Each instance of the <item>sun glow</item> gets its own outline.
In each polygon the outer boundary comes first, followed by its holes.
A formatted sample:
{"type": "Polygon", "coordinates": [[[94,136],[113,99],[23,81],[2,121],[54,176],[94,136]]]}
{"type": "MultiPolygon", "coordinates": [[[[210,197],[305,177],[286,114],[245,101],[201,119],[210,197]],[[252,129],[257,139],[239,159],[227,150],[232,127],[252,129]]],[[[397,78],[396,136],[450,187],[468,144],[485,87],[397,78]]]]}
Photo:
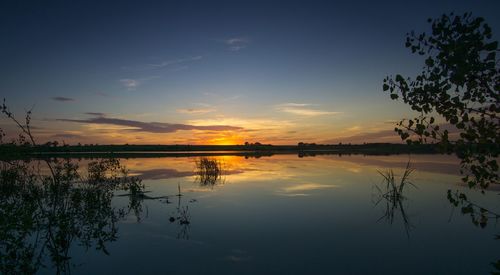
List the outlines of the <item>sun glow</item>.
{"type": "Polygon", "coordinates": [[[229,134],[230,135],[223,135],[219,137],[215,137],[208,140],[207,139],[207,144],[214,145],[234,145],[243,144],[244,142],[243,138],[242,137],[237,135],[233,135],[229,134]]]}

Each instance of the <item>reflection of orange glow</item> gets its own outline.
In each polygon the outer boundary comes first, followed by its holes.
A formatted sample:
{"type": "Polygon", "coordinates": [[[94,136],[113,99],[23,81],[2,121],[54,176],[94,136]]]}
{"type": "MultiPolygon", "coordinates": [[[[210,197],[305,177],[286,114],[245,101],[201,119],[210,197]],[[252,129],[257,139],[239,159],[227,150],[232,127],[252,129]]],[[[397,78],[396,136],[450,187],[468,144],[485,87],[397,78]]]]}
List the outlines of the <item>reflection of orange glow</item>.
{"type": "MultiPolygon", "coordinates": [[[[314,191],[330,189],[344,186],[348,182],[353,179],[362,179],[379,180],[377,170],[384,169],[394,169],[396,175],[401,175],[409,158],[403,155],[387,156],[365,156],[357,155],[340,157],[336,155],[330,155],[300,158],[296,154],[278,155],[258,158],[239,156],[209,156],[216,159],[222,163],[224,181],[234,186],[240,183],[262,184],[269,187],[269,182],[275,182],[274,189],[279,196],[307,196],[314,191]],[[342,179],[348,179],[345,183],[342,179]]],[[[165,183],[172,183],[185,182],[192,184],[188,190],[197,190],[190,188],[195,185],[196,160],[201,156],[190,156],[192,157],[138,158],[123,159],[121,163],[131,171],[130,175],[141,177],[145,180],[161,180],[165,183]]],[[[456,181],[459,168],[458,160],[449,156],[431,155],[412,156],[412,166],[417,169],[419,181],[424,183],[427,176],[432,175],[433,180],[451,176],[456,181]]]]}
{"type": "Polygon", "coordinates": [[[244,157],[238,156],[220,156],[216,158],[219,159],[223,164],[225,169],[244,169],[249,164],[248,161],[246,161],[244,157]]]}

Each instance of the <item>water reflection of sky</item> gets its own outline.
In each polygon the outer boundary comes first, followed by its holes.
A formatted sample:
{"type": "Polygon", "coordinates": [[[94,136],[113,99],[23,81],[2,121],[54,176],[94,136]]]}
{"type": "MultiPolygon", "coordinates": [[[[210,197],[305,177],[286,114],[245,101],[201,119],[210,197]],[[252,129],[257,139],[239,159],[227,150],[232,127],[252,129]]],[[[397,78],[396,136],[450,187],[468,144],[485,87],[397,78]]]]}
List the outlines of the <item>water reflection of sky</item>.
{"type": "MultiPolygon", "coordinates": [[[[412,178],[418,189],[410,188],[406,194],[408,198],[403,205],[413,227],[407,237],[401,217],[397,213],[393,224],[378,219],[384,214],[384,207],[375,206],[373,201],[374,187],[381,179],[376,170],[394,169],[397,174],[401,174],[408,160],[408,156],[324,156],[299,158],[295,155],[278,155],[273,157],[249,158],[234,156],[216,157],[225,167],[224,181],[211,187],[200,186],[195,179],[195,158],[152,158],[123,160],[133,175],[143,177],[148,190],[155,195],[169,195],[169,203],[159,200],[145,201],[145,212],[139,224],[133,217],[119,224],[120,239],[109,246],[110,256],[85,253],[76,258],[87,263],[76,269],[74,273],[167,273],[198,274],[202,273],[229,274],[239,273],[248,274],[348,274],[352,273],[377,274],[482,274],[491,271],[490,262],[497,261],[500,243],[492,238],[499,232],[492,221],[484,230],[472,225],[469,217],[452,208],[445,195],[448,189],[464,190],[457,173],[460,163],[450,156],[411,156],[411,162],[416,171],[412,178]],[[169,222],[169,218],[176,215],[178,209],[189,211],[190,225],[169,222]],[[184,196],[176,198],[179,186],[184,196]]],[[[483,205],[499,211],[500,207],[495,191],[484,194],[471,194],[483,205]]],[[[118,199],[115,204],[127,203],[118,199]]]]}

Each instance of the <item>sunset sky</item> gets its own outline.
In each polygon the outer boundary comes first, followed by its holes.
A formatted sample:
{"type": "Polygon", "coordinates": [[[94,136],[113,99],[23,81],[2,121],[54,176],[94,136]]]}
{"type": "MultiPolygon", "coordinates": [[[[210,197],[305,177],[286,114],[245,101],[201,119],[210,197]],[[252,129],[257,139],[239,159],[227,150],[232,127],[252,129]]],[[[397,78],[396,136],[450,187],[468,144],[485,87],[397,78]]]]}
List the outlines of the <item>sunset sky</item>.
{"type": "MultiPolygon", "coordinates": [[[[300,141],[322,143],[399,142],[399,137],[393,131],[395,121],[412,115],[404,104],[393,101],[381,90],[383,77],[397,73],[412,76],[419,72],[422,60],[404,48],[405,33],[429,31],[428,18],[451,12],[462,13],[468,11],[485,18],[492,27],[497,40],[500,33],[500,1],[330,1],[326,2],[260,1],[170,1],[54,1],[3,1],[0,5],[0,75],[0,95],[21,119],[24,111],[33,107],[35,135],[39,141],[56,140],[67,143],[132,144],[241,144],[245,141],[278,144],[295,144],[300,141]]],[[[11,137],[17,133],[11,123],[2,117],[0,125],[11,137]]]]}

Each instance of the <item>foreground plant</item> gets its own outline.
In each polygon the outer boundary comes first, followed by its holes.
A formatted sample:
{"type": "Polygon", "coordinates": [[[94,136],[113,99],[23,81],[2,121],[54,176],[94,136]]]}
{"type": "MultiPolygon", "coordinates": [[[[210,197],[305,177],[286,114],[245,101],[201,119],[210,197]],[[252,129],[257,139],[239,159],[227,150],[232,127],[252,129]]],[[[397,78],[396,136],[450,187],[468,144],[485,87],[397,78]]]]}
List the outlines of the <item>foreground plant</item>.
{"type": "MultiPolygon", "coordinates": [[[[41,159],[37,160],[23,159],[0,159],[0,274],[32,274],[47,266],[51,266],[56,274],[70,273],[71,263],[70,248],[75,245],[88,249],[94,248],[108,254],[106,244],[117,239],[117,222],[125,217],[134,208],[141,208],[140,204],[129,204],[128,208],[116,208],[112,206],[112,199],[116,190],[128,190],[139,194],[144,187],[139,178],[129,177],[127,169],[116,159],[104,159],[89,162],[87,167],[80,167],[78,162],[67,159],[41,159]]],[[[17,125],[21,132],[19,138],[8,143],[16,146],[33,147],[37,146],[30,127],[31,117],[30,110],[26,115],[24,123],[19,122],[9,110],[4,103],[1,109],[3,114],[17,125]]]]}
{"type": "Polygon", "coordinates": [[[484,190],[491,184],[496,184],[500,182],[498,159],[500,148],[500,61],[497,55],[498,49],[498,41],[494,41],[491,28],[482,17],[474,17],[469,13],[458,15],[451,14],[428,20],[431,25],[431,32],[417,35],[413,31],[406,37],[406,47],[426,59],[421,73],[414,78],[398,75],[384,79],[383,90],[389,92],[392,100],[401,99],[420,115],[414,118],[401,120],[395,129],[402,139],[410,143],[438,142],[445,151],[454,151],[461,161],[461,171],[464,175],[463,180],[470,187],[479,187],[484,190]],[[458,134],[452,136],[451,129],[458,134]]]}

